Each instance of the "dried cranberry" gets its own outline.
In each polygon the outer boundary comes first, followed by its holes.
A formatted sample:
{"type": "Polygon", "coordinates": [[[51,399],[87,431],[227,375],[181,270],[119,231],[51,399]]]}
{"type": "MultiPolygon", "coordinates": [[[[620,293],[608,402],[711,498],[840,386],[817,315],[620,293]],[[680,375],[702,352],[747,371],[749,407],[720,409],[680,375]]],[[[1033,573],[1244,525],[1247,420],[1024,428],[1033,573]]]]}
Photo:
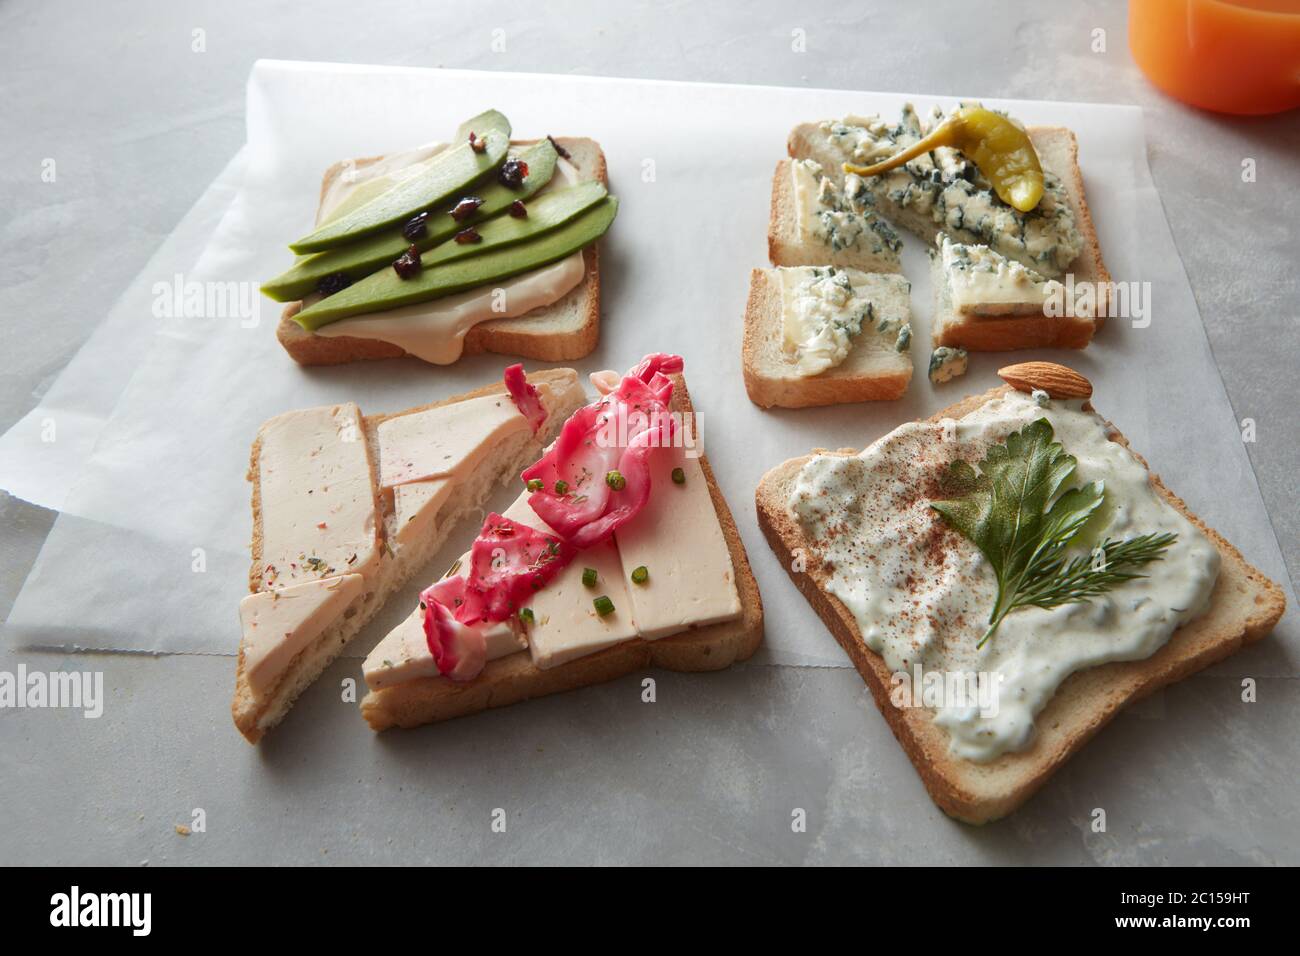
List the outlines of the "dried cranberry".
{"type": "Polygon", "coordinates": [[[459,222],[464,220],[476,212],[478,208],[485,202],[481,198],[470,196],[462,198],[450,211],[450,214],[455,221],[459,222]]]}
{"type": "Polygon", "coordinates": [[[547,138],[556,151],[559,156],[567,160],[571,159],[570,153],[559,144],[552,136],[548,135],[547,138]]]}
{"type": "Polygon", "coordinates": [[[352,279],[342,271],[323,276],[317,283],[317,290],[322,296],[327,297],[345,289],[352,284],[352,279]]]}
{"type": "Polygon", "coordinates": [[[469,135],[469,144],[474,152],[479,153],[484,153],[487,147],[486,140],[477,138],[475,133],[471,131],[469,135]]]}
{"type": "Polygon", "coordinates": [[[520,160],[512,158],[507,160],[498,171],[498,178],[501,183],[509,188],[519,188],[528,174],[528,164],[520,160]]]}
{"type": "Polygon", "coordinates": [[[527,218],[527,208],[522,200],[514,200],[509,208],[509,214],[515,218],[527,218]]]}
{"type": "Polygon", "coordinates": [[[393,262],[393,267],[398,276],[403,279],[408,279],[413,277],[421,271],[421,253],[417,246],[413,245],[393,262]]]}
{"type": "Polygon", "coordinates": [[[402,230],[402,236],[410,242],[414,242],[425,237],[427,233],[427,221],[429,217],[428,211],[422,211],[407,221],[402,230]]]}
{"type": "Polygon", "coordinates": [[[462,244],[470,244],[477,243],[482,241],[482,237],[474,227],[469,227],[455,234],[454,238],[457,243],[462,244]]]}

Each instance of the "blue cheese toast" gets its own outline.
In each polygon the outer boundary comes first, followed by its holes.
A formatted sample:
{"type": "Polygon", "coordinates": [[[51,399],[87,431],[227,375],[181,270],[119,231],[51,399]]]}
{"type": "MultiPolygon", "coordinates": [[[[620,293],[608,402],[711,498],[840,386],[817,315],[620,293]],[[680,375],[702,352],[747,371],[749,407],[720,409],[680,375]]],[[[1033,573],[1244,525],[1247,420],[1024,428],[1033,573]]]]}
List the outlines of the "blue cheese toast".
{"type": "MultiPolygon", "coordinates": [[[[931,341],[935,346],[978,351],[1001,351],[1041,347],[1082,348],[1089,344],[1099,325],[1093,295],[1074,295],[1077,286],[1050,279],[982,244],[958,243],[941,232],[931,253],[935,302],[931,341]]],[[[1090,292],[1092,287],[1082,285],[1081,290],[1090,292]]]]}
{"type": "Polygon", "coordinates": [[[748,395],[757,406],[803,407],[901,398],[912,378],[910,284],[903,276],[890,273],[871,273],[825,265],[753,269],[744,323],[742,366],[748,395]]]}
{"type": "MultiPolygon", "coordinates": [[[[946,146],[917,157],[898,169],[865,180],[876,210],[895,225],[911,231],[930,244],[941,231],[959,243],[982,244],[1051,278],[1073,271],[1078,281],[1108,281],[1086,202],[1077,157],[1077,142],[1072,132],[1062,128],[1030,128],[1029,133],[1044,170],[1044,196],[1036,208],[1023,213],[1000,199],[976,167],[957,151],[946,146]]],[[[843,163],[868,164],[882,160],[917,142],[943,118],[936,109],[925,126],[911,103],[906,105],[898,122],[892,123],[878,117],[848,117],[798,125],[789,136],[788,153],[797,160],[814,159],[828,176],[844,184],[843,163]]]]}

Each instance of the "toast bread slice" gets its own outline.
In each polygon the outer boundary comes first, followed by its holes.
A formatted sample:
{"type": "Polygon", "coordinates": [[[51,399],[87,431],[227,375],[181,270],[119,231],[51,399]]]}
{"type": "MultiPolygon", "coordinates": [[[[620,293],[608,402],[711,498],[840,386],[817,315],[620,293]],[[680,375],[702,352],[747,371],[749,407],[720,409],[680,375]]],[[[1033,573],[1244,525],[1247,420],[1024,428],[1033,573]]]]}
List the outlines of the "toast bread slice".
{"type": "MultiPolygon", "coordinates": [[[[548,362],[576,360],[591,353],[599,339],[600,285],[598,242],[584,248],[585,279],[557,302],[515,317],[490,320],[471,327],[464,340],[464,356],[492,352],[548,362]]],[[[299,365],[335,365],[358,361],[397,358],[409,354],[394,343],[352,336],[322,336],[306,330],[291,319],[304,307],[302,301],[287,303],[277,327],[277,339],[299,365]]],[[[608,186],[607,166],[604,154],[598,143],[588,138],[559,137],[554,141],[568,153],[580,181],[598,181],[608,186]]],[[[337,177],[351,169],[362,169],[385,158],[374,157],[335,163],[324,174],[320,195],[322,203],[337,177]]],[[[534,141],[516,141],[517,146],[534,141]]]]}
{"type": "Polygon", "coordinates": [[[902,273],[902,267],[897,253],[879,254],[857,246],[837,250],[820,240],[806,240],[799,234],[797,213],[790,158],[778,161],[773,177],[770,205],[768,236],[768,253],[770,262],[776,266],[818,266],[831,265],[857,269],[866,272],[902,273]]]}
{"type": "MultiPolygon", "coordinates": [[[[952,817],[977,825],[1008,815],[1034,794],[1052,774],[1127,705],[1224,658],[1266,635],[1280,619],[1286,603],[1281,588],[1248,563],[1232,545],[1196,517],[1153,473],[1149,477],[1157,493],[1205,533],[1221,554],[1222,564],[1207,612],[1176,631],[1167,643],[1145,660],[1111,663],[1077,672],[1066,679],[1036,718],[1036,737],[1026,750],[1006,754],[989,763],[974,763],[948,754],[948,734],[934,723],[930,709],[895,707],[890,698],[891,674],[882,657],[866,647],[851,611],[825,589],[829,578],[786,505],[796,476],[810,455],[786,461],[764,474],[755,494],[759,524],[778,559],[852,661],[936,804],[952,817]],[[807,572],[792,571],[797,548],[805,557],[807,572]]],[[[930,422],[963,416],[1010,389],[1004,386],[967,398],[931,416],[930,422]]],[[[1112,425],[1112,439],[1128,447],[1127,440],[1112,425]]],[[[830,454],[856,455],[856,450],[844,449],[830,454]]]]}
{"type": "MultiPolygon", "coordinates": [[[[719,670],[750,657],[762,641],[763,611],[760,593],[735,522],[704,455],[699,461],[708,484],[713,505],[729,549],[742,610],[738,619],[695,627],[681,633],[651,641],[637,638],[544,670],[537,667],[528,652],[515,653],[488,662],[481,673],[471,681],[458,683],[442,678],[422,678],[367,693],[361,703],[362,715],[375,732],[396,726],[411,727],[455,718],[537,697],[607,681],[654,666],[682,672],[719,670]]],[[[685,415],[694,411],[682,376],[675,374],[671,410],[685,415]]]]}
{"type": "Polygon", "coordinates": [[[743,376],[749,398],[759,406],[797,408],[866,401],[899,399],[905,392],[913,374],[911,353],[864,347],[868,333],[861,333],[842,363],[814,376],[799,376],[783,351],[783,309],[781,283],[774,270],[753,269],[745,312],[742,351],[743,376]]]}
{"type": "MultiPolygon", "coordinates": [[[[244,645],[241,640],[231,712],[236,726],[251,744],[281,720],[301,692],[333,661],[387,601],[430,561],[465,517],[480,510],[496,487],[517,480],[518,473],[539,457],[546,439],[587,399],[572,369],[556,369],[531,373],[527,377],[532,385],[548,388],[546,421],[536,435],[527,430],[500,443],[455,487],[434,518],[434,533],[415,545],[396,546],[397,528],[391,491],[378,493],[380,563],[364,593],[336,620],[294,658],[274,689],[262,701],[255,698],[245,674],[244,645]]],[[[486,395],[505,394],[504,384],[498,382],[448,399],[390,414],[364,416],[363,423],[374,488],[379,489],[377,428],[387,420],[486,395]]],[[[253,443],[247,477],[252,484],[253,537],[249,585],[250,594],[259,591],[264,572],[262,549],[262,505],[259,462],[261,435],[253,443]]]]}

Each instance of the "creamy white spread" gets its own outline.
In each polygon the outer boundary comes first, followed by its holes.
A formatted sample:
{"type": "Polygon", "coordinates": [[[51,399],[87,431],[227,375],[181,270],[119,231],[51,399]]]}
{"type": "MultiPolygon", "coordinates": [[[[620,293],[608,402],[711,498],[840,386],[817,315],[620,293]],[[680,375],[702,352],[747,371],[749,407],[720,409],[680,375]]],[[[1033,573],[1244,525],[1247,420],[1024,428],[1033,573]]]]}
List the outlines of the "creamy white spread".
{"type": "Polygon", "coordinates": [[[537,308],[553,304],[582,282],[586,272],[583,254],[580,250],[557,262],[504,281],[428,302],[343,319],[320,328],[316,333],[327,337],[352,336],[386,341],[427,362],[444,366],[457,361],[463,353],[464,339],[471,328],[484,321],[521,316],[537,308]]]}
{"type": "Polygon", "coordinates": [[[1125,447],[1109,440],[1105,420],[1073,403],[1015,392],[987,403],[961,419],[905,424],[854,456],[819,455],[802,467],[788,506],[831,572],[827,588],[853,613],[865,644],[881,655],[893,673],[912,672],[919,665],[928,672],[983,674],[998,682],[995,713],[983,713],[976,705],[935,707],[935,722],[949,733],[953,755],[983,762],[1030,745],[1035,717],[1070,673],[1105,663],[1148,658],[1182,625],[1199,616],[1208,606],[1219,568],[1219,553],[1203,534],[1156,493],[1142,464],[1125,447]],[[1143,577],[1125,582],[1089,601],[1046,609],[1027,607],[1010,612],[982,648],[977,646],[987,626],[996,591],[995,572],[974,544],[952,529],[930,508],[941,472],[956,458],[977,462],[991,445],[1043,416],[1052,424],[1056,439],[1078,462],[1069,487],[1104,481],[1105,502],[1081,534],[1081,555],[1105,538],[1119,539],[1171,531],[1178,536],[1161,558],[1142,567],[1143,577]]]}
{"type": "MultiPolygon", "coordinates": [[[[427,362],[443,365],[457,361],[463,353],[464,339],[471,328],[484,321],[518,317],[534,310],[556,303],[584,280],[586,272],[582,249],[564,259],[508,279],[428,302],[346,318],[318,329],[317,334],[328,337],[344,336],[375,339],[388,342],[427,362]]],[[[558,158],[553,179],[537,193],[578,184],[577,170],[563,158],[558,158]]],[[[307,307],[320,299],[311,295],[303,303],[307,307]]],[[[421,161],[413,154],[412,163],[421,161]]]]}
{"type": "Polygon", "coordinates": [[[889,337],[899,352],[905,351],[911,334],[907,301],[910,286],[901,276],[829,267],[783,267],[776,270],[781,285],[782,305],[783,352],[794,364],[796,374],[802,377],[817,375],[844,362],[858,337],[869,329],[873,335],[889,337]]]}
{"type": "Polygon", "coordinates": [[[435,142],[387,156],[360,167],[353,161],[348,161],[338,175],[332,178],[322,194],[317,215],[318,227],[346,212],[365,204],[396,184],[418,173],[431,158],[445,150],[447,144],[435,142]]]}

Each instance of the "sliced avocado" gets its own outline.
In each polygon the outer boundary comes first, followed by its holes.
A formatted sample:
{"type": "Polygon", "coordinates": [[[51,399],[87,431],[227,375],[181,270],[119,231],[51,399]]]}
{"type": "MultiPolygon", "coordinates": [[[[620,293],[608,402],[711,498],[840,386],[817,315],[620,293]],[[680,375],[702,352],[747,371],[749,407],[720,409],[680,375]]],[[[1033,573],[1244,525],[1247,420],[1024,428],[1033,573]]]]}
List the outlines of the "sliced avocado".
{"type": "Polygon", "coordinates": [[[502,215],[472,227],[479,240],[461,243],[455,239],[445,242],[422,255],[422,268],[430,268],[448,262],[488,253],[499,248],[528,241],[541,234],[564,224],[605,198],[607,191],[600,182],[586,182],[568,188],[551,191],[526,205],[526,217],[517,218],[511,215],[502,215]]]}
{"type": "MultiPolygon", "coordinates": [[[[413,244],[400,233],[402,225],[354,241],[334,249],[300,258],[289,270],[263,284],[261,291],[272,299],[281,302],[297,300],[314,291],[323,277],[341,272],[354,281],[389,265],[413,244]]],[[[422,252],[431,249],[468,226],[480,223],[507,210],[514,201],[528,199],[550,182],[555,172],[558,155],[550,141],[545,138],[519,151],[516,157],[528,165],[528,173],[519,189],[513,189],[495,181],[473,190],[473,195],[484,201],[474,214],[458,222],[450,216],[450,210],[465,194],[459,193],[429,218],[426,235],[413,243],[422,252]]]]}
{"type": "MultiPolygon", "coordinates": [[[[386,174],[366,179],[354,186],[345,198],[317,223],[318,228],[336,220],[368,203],[401,182],[424,171],[433,160],[448,147],[444,147],[432,155],[405,167],[394,170],[386,174]]],[[[343,176],[349,175],[344,171],[343,176]]]]}
{"type": "Polygon", "coordinates": [[[434,156],[419,174],[402,180],[367,203],[338,218],[323,225],[312,233],[290,244],[291,250],[299,254],[324,251],[406,221],[415,213],[440,203],[486,175],[504,159],[509,143],[511,127],[505,115],[490,109],[461,125],[451,146],[434,156]],[[468,140],[471,133],[487,145],[482,152],[476,151],[468,140]]]}
{"type": "Polygon", "coordinates": [[[392,268],[381,270],[299,312],[293,319],[304,328],[312,331],[349,316],[367,314],[431,300],[509,278],[559,260],[599,238],[608,228],[615,216],[618,204],[616,197],[606,196],[578,216],[529,240],[424,269],[412,279],[401,279],[392,268]]]}

